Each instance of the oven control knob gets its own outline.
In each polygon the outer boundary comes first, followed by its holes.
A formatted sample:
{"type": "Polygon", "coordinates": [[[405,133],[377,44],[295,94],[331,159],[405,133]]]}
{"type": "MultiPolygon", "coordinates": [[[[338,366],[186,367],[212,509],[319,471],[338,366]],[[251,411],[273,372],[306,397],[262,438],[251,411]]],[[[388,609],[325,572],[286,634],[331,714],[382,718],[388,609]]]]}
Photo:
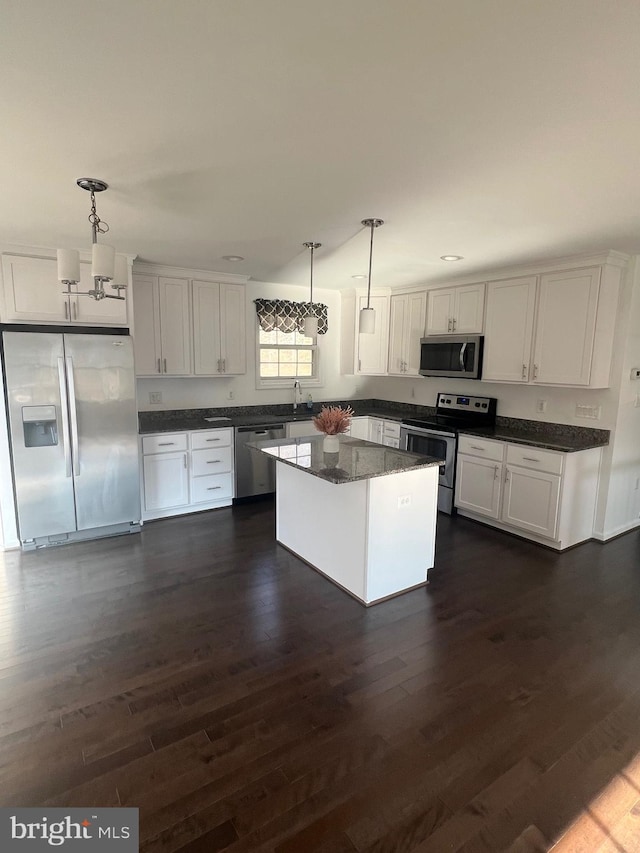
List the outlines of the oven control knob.
{"type": "Polygon", "coordinates": [[[488,404],[487,403],[483,403],[482,406],[482,408],[486,409],[488,404]]]}
{"type": "Polygon", "coordinates": [[[481,403],[477,402],[473,405],[478,408],[481,407],[481,403]]]}

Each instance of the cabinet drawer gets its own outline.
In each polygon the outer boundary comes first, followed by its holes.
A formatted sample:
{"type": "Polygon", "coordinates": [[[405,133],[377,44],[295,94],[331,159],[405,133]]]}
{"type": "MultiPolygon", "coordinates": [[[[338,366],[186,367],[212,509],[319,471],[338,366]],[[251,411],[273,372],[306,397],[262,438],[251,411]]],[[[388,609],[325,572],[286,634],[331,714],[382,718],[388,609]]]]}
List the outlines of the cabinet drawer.
{"type": "Polygon", "coordinates": [[[400,444],[400,440],[401,439],[387,436],[383,436],[382,443],[385,446],[399,449],[400,444]]]}
{"type": "Polygon", "coordinates": [[[504,442],[495,441],[469,435],[460,435],[458,443],[458,452],[483,458],[494,461],[502,461],[504,457],[505,447],[504,442]]]}
{"type": "Polygon", "coordinates": [[[186,433],[165,433],[158,435],[143,436],[142,441],[142,446],[143,454],[148,454],[165,452],[184,451],[187,449],[187,437],[186,433]]]}
{"type": "Polygon", "coordinates": [[[507,444],[507,463],[523,467],[555,474],[561,474],[563,465],[563,454],[530,446],[507,444]]]}
{"type": "Polygon", "coordinates": [[[230,447],[223,448],[212,448],[204,450],[194,450],[191,455],[192,467],[192,476],[196,477],[232,471],[232,455],[230,447]]]}
{"type": "Polygon", "coordinates": [[[196,450],[230,446],[232,442],[232,429],[219,429],[217,430],[207,430],[194,433],[191,434],[191,449],[196,450]]]}
{"type": "Polygon", "coordinates": [[[233,485],[231,473],[223,473],[199,477],[191,479],[191,503],[209,502],[224,499],[231,499],[233,496],[233,485]]]}
{"type": "Polygon", "coordinates": [[[396,422],[384,421],[383,430],[383,436],[396,439],[400,439],[400,423],[396,422]]]}

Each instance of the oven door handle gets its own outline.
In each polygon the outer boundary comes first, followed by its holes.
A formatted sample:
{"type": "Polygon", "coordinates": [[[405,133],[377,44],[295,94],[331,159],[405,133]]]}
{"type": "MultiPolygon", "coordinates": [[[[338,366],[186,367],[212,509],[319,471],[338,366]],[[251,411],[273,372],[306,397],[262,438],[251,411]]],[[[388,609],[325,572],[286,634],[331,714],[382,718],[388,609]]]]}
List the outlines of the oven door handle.
{"type": "Polygon", "coordinates": [[[464,342],[460,350],[459,359],[460,367],[461,371],[465,372],[465,366],[464,359],[467,346],[467,342],[464,342]]]}

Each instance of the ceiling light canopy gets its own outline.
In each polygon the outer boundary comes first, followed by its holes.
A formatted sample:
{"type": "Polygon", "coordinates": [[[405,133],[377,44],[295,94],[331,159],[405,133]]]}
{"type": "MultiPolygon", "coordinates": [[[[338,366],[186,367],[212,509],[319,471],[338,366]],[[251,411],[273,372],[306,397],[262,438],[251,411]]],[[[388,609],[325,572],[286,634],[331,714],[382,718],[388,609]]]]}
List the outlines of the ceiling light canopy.
{"type": "Polygon", "coordinates": [[[456,255],[444,255],[439,257],[443,260],[453,262],[455,261],[462,260],[464,256],[456,255]]]}
{"type": "Polygon", "coordinates": [[[234,255],[224,255],[226,256],[222,256],[222,259],[227,261],[234,262],[239,262],[244,260],[244,256],[234,255]]]}
{"type": "Polygon", "coordinates": [[[77,285],[81,280],[79,251],[72,249],[57,249],[58,280],[67,286],[65,293],[77,295],[87,295],[98,301],[106,298],[124,300],[124,296],[119,295],[119,291],[126,289],[128,282],[128,263],[125,255],[116,255],[115,250],[112,246],[97,243],[97,235],[107,233],[110,227],[98,217],[96,206],[95,194],[106,190],[108,186],[103,180],[91,178],[77,178],[77,185],[91,194],[91,211],[88,218],[92,229],[92,263],[91,272],[94,282],[94,288],[88,291],[71,291],[71,285],[77,285]],[[118,292],[118,295],[106,293],[104,289],[105,282],[111,282],[111,287],[118,292]]]}
{"type": "Polygon", "coordinates": [[[370,228],[370,245],[367,296],[367,306],[360,311],[359,320],[359,332],[362,334],[373,334],[375,331],[375,311],[370,306],[371,275],[372,271],[373,243],[374,230],[378,227],[384,224],[383,220],[375,218],[362,219],[362,225],[370,228]]]}
{"type": "MultiPolygon", "coordinates": [[[[304,319],[304,336],[314,338],[318,335],[318,318],[310,312],[304,319]]],[[[313,311],[313,269],[314,253],[315,249],[319,248],[323,244],[316,242],[306,242],[302,245],[310,250],[310,300],[311,311],[313,311]]]]}

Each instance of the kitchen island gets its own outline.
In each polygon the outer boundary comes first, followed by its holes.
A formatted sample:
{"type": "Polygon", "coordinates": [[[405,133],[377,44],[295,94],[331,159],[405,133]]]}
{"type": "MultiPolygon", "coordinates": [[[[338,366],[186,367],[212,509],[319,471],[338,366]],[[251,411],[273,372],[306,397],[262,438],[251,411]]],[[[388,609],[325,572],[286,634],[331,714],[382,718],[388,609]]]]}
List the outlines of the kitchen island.
{"type": "Polygon", "coordinates": [[[361,602],[369,605],[425,584],[428,570],[434,565],[437,505],[438,473],[442,460],[390,448],[355,438],[339,435],[337,451],[326,452],[324,436],[320,435],[256,442],[250,446],[254,452],[265,453],[276,459],[276,540],[361,602]]]}

